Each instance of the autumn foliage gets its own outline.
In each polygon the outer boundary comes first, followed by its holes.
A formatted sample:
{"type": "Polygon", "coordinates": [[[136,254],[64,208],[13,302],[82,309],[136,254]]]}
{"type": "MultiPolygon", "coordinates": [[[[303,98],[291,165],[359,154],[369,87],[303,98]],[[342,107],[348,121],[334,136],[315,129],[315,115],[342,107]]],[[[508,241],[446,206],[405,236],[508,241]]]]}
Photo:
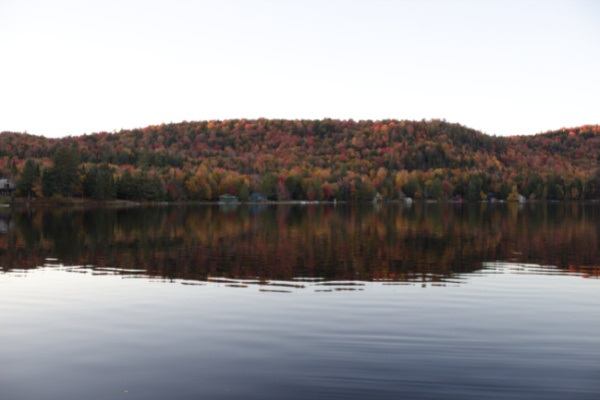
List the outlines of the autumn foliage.
{"type": "Polygon", "coordinates": [[[460,125],[438,120],[425,121],[279,120],[260,119],[190,122],[161,125],[112,133],[101,133],[57,139],[9,132],[0,133],[0,174],[18,181],[26,177],[20,191],[21,196],[72,196],[104,199],[119,198],[137,200],[216,200],[222,194],[232,194],[245,201],[253,193],[259,193],[271,200],[371,200],[378,193],[384,199],[404,198],[450,200],[514,199],[518,194],[530,199],[560,200],[600,199],[600,126],[585,126],[529,136],[498,137],[486,135],[460,125]]]}

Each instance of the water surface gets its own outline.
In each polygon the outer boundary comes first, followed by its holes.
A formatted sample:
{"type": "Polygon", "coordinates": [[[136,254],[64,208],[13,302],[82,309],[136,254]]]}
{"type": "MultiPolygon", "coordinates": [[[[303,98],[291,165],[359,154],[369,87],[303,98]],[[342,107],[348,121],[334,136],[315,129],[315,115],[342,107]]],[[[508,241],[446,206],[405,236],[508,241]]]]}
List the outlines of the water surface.
{"type": "Polygon", "coordinates": [[[318,206],[222,207],[215,206],[82,210],[31,210],[0,213],[0,361],[0,399],[283,399],[329,398],[352,399],[600,399],[600,206],[568,204],[519,206],[508,205],[381,207],[318,206]]]}

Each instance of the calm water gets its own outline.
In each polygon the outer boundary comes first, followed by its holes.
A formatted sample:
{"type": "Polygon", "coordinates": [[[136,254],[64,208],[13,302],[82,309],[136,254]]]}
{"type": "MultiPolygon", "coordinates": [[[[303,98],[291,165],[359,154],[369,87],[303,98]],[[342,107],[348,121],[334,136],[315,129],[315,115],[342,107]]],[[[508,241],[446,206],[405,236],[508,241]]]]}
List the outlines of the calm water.
{"type": "Polygon", "coordinates": [[[444,206],[291,206],[223,208],[219,206],[85,210],[31,210],[27,212],[1,211],[0,219],[0,399],[385,399],[600,399],[600,206],[552,205],[444,206]]]}

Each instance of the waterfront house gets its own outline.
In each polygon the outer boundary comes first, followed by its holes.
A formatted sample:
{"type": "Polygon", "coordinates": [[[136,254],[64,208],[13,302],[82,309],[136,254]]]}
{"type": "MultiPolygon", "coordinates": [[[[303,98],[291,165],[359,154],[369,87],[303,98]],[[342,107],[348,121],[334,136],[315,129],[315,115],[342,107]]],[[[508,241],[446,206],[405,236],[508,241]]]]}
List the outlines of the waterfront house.
{"type": "Polygon", "coordinates": [[[0,178],[0,195],[3,196],[9,196],[13,194],[15,190],[15,185],[10,179],[6,178],[0,178]]]}
{"type": "Polygon", "coordinates": [[[220,196],[219,197],[219,203],[229,204],[234,203],[239,203],[239,201],[238,197],[233,195],[228,194],[224,194],[220,196]]]}

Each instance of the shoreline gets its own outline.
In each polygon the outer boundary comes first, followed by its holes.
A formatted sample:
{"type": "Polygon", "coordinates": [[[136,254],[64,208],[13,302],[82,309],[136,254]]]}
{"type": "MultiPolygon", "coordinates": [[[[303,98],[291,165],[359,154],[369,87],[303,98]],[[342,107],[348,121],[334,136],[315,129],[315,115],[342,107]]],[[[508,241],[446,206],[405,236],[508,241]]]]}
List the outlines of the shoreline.
{"type": "Polygon", "coordinates": [[[255,202],[243,201],[232,202],[212,201],[142,201],[120,200],[97,200],[82,198],[37,198],[33,199],[21,198],[14,198],[1,204],[8,208],[16,208],[20,209],[33,207],[88,208],[123,208],[165,206],[193,206],[197,205],[230,207],[245,206],[294,205],[376,205],[392,204],[412,206],[433,204],[448,205],[469,205],[473,204],[498,205],[511,204],[516,205],[539,204],[599,204],[600,200],[529,200],[525,202],[493,201],[470,202],[466,201],[432,200],[415,200],[411,202],[400,200],[385,200],[378,202],[365,201],[361,202],[345,201],[312,201],[296,200],[255,202]]]}

